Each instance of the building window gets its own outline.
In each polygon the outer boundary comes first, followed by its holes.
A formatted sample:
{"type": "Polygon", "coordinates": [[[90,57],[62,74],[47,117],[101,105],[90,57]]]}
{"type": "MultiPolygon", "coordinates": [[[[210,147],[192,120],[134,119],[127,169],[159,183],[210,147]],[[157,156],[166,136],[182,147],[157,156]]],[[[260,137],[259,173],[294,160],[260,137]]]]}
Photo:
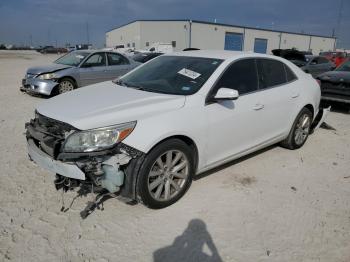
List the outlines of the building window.
{"type": "Polygon", "coordinates": [[[261,53],[266,54],[267,50],[267,46],[268,40],[266,39],[259,38],[255,38],[254,45],[254,52],[257,53],[261,53]]]}
{"type": "Polygon", "coordinates": [[[227,50],[243,51],[243,34],[239,33],[234,33],[226,32],[225,37],[225,45],[224,49],[227,50]]]}
{"type": "Polygon", "coordinates": [[[135,43],[133,41],[132,46],[133,47],[135,47],[135,43]]]}
{"type": "Polygon", "coordinates": [[[175,49],[176,45],[176,41],[172,41],[172,47],[174,47],[175,49]]]}
{"type": "Polygon", "coordinates": [[[146,42],[145,45],[147,47],[149,47],[149,42],[146,42]]]}
{"type": "Polygon", "coordinates": [[[130,47],[130,43],[129,44],[128,42],[127,47],[130,47]]]}

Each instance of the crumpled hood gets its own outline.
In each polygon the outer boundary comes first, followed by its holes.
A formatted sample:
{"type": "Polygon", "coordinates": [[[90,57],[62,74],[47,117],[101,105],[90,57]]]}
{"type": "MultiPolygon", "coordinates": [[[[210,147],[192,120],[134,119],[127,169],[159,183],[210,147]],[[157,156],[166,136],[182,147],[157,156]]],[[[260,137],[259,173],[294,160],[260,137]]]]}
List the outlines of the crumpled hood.
{"type": "Polygon", "coordinates": [[[49,73],[53,72],[67,68],[71,67],[71,66],[59,64],[50,64],[50,65],[34,67],[29,68],[27,71],[27,73],[33,74],[36,75],[44,73],[49,73]]]}
{"type": "Polygon", "coordinates": [[[350,72],[344,71],[330,71],[325,73],[324,73],[318,76],[318,78],[322,80],[326,80],[332,82],[345,82],[350,83],[350,72]],[[325,77],[328,79],[323,79],[325,77]]]}
{"type": "Polygon", "coordinates": [[[185,102],[185,96],[161,94],[143,91],[117,85],[110,81],[108,81],[85,87],[48,99],[37,107],[37,111],[41,114],[50,118],[58,120],[69,124],[79,129],[83,130],[103,127],[127,122],[140,120],[157,114],[161,114],[181,108],[185,102]]]}

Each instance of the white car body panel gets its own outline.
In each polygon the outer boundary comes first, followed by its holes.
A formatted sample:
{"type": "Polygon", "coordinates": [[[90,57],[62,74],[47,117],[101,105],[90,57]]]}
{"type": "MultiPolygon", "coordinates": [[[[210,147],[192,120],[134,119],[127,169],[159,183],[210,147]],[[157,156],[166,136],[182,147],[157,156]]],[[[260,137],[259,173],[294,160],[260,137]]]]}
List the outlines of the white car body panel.
{"type": "Polygon", "coordinates": [[[320,88],[316,81],[293,64],[282,58],[260,54],[226,51],[189,51],[185,52],[174,53],[170,55],[192,56],[225,59],[197,93],[189,96],[169,95],[147,92],[119,86],[111,82],[105,82],[55,97],[40,105],[37,109],[39,113],[49,117],[69,124],[79,129],[84,130],[109,126],[132,121],[137,121],[135,130],[122,142],[141,151],[147,153],[158,143],[172,136],[185,136],[193,140],[197,148],[198,154],[197,174],[201,172],[249,153],[274,143],[281,141],[287,137],[294,121],[301,109],[307,105],[311,105],[314,110],[314,118],[318,111],[320,99],[320,88]],[[294,72],[298,79],[285,85],[275,87],[240,96],[237,100],[222,101],[217,103],[206,104],[206,97],[212,87],[228,65],[239,59],[249,57],[257,58],[266,57],[281,61],[289,66],[294,72]]]}
{"type": "Polygon", "coordinates": [[[78,89],[52,98],[42,103],[37,107],[37,111],[46,116],[69,124],[81,130],[85,130],[113,125],[112,123],[123,123],[138,120],[152,116],[160,112],[163,113],[181,108],[185,102],[185,96],[180,96],[166,95],[140,91],[130,88],[119,86],[110,81],[108,81],[80,89],[78,89]]]}

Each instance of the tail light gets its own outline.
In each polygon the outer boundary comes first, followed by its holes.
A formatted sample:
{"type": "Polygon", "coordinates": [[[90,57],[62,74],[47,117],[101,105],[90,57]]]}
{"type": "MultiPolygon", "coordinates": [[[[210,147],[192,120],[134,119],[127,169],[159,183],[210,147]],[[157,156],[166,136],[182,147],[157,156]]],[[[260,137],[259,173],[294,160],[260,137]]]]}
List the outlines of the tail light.
{"type": "Polygon", "coordinates": [[[319,85],[320,87],[321,85],[321,81],[318,79],[316,79],[316,80],[319,85]]]}

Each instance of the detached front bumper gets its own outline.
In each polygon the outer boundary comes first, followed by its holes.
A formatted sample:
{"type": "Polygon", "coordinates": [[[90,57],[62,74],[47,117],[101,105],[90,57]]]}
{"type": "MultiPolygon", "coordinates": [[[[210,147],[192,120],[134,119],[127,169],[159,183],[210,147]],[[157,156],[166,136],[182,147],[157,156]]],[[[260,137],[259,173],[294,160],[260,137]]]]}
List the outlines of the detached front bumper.
{"type": "Polygon", "coordinates": [[[119,197],[126,202],[136,200],[136,184],[138,172],[144,158],[144,153],[125,144],[121,143],[112,148],[101,151],[80,153],[68,153],[62,151],[62,146],[64,142],[66,132],[70,132],[75,129],[68,124],[52,119],[48,118],[37,113],[35,118],[26,124],[26,133],[28,152],[29,157],[38,165],[52,173],[57,174],[59,178],[65,181],[69,180],[69,185],[73,184],[78,186],[84,184],[93,184],[95,189],[105,189],[112,193],[119,192],[119,197]]]}
{"type": "Polygon", "coordinates": [[[37,164],[48,171],[67,177],[80,180],[86,180],[85,175],[78,167],[75,163],[63,163],[65,162],[55,160],[49,156],[49,155],[44,152],[34,143],[33,139],[28,138],[27,142],[28,154],[31,160],[32,160],[37,164]]]}
{"type": "Polygon", "coordinates": [[[58,83],[53,80],[43,80],[36,78],[24,78],[26,79],[22,79],[22,85],[20,88],[21,91],[24,91],[30,93],[46,95],[51,95],[52,91],[58,84],[58,83]]]}

